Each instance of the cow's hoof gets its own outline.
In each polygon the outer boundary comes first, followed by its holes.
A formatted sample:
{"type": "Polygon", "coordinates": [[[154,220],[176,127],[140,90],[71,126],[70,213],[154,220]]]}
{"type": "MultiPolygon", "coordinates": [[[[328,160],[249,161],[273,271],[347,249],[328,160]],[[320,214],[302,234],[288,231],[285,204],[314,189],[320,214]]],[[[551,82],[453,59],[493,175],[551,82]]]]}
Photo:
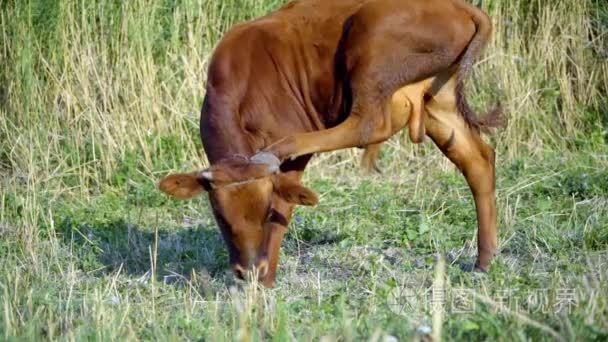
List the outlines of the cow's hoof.
{"type": "Polygon", "coordinates": [[[462,271],[469,273],[487,273],[487,270],[484,269],[479,267],[479,266],[474,263],[460,263],[460,267],[462,271]]]}
{"type": "Polygon", "coordinates": [[[366,174],[371,175],[375,173],[382,174],[382,169],[378,165],[378,161],[380,150],[380,144],[370,145],[366,146],[361,161],[361,166],[366,174]]]}
{"type": "Polygon", "coordinates": [[[269,152],[262,151],[257,153],[249,159],[251,162],[259,164],[264,164],[268,165],[268,171],[271,173],[275,173],[279,172],[281,163],[280,161],[273,153],[269,152]]]}
{"type": "Polygon", "coordinates": [[[475,267],[474,268],[474,264],[468,263],[460,263],[460,268],[463,272],[467,272],[468,273],[473,271],[475,267]]]}
{"type": "Polygon", "coordinates": [[[377,161],[371,161],[363,159],[361,164],[364,172],[366,175],[370,175],[379,174],[379,175],[383,174],[382,169],[377,165],[377,161]]]}

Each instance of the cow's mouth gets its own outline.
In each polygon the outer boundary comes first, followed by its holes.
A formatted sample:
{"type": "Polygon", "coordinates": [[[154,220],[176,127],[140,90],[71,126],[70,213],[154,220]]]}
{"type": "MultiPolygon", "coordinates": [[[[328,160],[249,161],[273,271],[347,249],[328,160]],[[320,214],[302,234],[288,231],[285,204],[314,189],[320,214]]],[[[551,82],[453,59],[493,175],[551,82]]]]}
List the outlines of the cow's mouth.
{"type": "Polygon", "coordinates": [[[250,276],[257,280],[262,281],[267,277],[269,269],[269,263],[267,258],[261,258],[256,264],[256,265],[250,268],[246,268],[241,265],[237,263],[232,265],[232,269],[236,276],[238,278],[242,280],[247,280],[250,276]]]}

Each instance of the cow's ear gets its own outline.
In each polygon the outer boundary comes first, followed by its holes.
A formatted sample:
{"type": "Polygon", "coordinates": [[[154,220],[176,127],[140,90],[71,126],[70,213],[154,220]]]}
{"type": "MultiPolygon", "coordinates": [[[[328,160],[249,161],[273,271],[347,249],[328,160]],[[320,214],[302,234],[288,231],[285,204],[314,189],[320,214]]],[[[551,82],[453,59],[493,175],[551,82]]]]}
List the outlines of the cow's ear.
{"type": "Polygon", "coordinates": [[[319,201],[318,196],[314,191],[302,185],[298,182],[281,181],[277,181],[275,184],[275,192],[281,197],[285,200],[290,203],[301,205],[309,206],[313,206],[317,205],[319,201]]]}
{"type": "Polygon", "coordinates": [[[169,195],[178,199],[190,199],[198,195],[207,190],[209,186],[204,185],[209,185],[206,179],[201,176],[201,172],[194,172],[192,173],[182,173],[169,175],[163,178],[159,183],[159,189],[169,195]]]}

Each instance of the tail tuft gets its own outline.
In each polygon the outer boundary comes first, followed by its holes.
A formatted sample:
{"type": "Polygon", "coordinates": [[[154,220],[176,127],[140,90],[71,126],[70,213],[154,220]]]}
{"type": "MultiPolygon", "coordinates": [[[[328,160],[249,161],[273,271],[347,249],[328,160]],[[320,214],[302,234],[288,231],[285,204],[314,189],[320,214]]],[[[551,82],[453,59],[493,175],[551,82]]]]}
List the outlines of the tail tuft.
{"type": "Polygon", "coordinates": [[[468,124],[474,129],[488,134],[492,129],[504,127],[508,121],[504,115],[503,109],[499,101],[491,110],[481,117],[480,117],[471,109],[464,94],[464,82],[458,81],[456,88],[456,102],[458,110],[468,124]]]}

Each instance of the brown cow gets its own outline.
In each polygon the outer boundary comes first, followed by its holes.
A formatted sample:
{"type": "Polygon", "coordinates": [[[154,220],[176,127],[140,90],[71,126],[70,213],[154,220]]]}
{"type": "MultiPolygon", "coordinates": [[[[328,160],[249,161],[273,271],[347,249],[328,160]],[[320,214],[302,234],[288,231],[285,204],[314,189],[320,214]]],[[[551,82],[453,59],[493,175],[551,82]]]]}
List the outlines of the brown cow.
{"type": "Polygon", "coordinates": [[[483,12],[462,0],[298,0],[262,18],[236,26],[227,33],[216,48],[209,67],[206,94],[201,114],[200,133],[211,167],[206,171],[166,176],[160,183],[160,190],[179,198],[189,198],[208,190],[213,212],[229,249],[230,263],[238,276],[253,267],[258,269],[261,281],[268,287],[274,284],[281,243],[296,204],[315,205],[318,201],[316,194],[299,183],[302,173],[312,154],[353,147],[367,147],[363,163],[373,168],[380,143],[408,125],[412,142],[421,142],[425,133],[464,174],[474,195],[478,221],[478,248],[477,269],[487,270],[497,248],[494,159],[494,150],[480,138],[479,130],[491,124],[475,118],[463,95],[463,80],[491,36],[491,22],[483,12]]]}

